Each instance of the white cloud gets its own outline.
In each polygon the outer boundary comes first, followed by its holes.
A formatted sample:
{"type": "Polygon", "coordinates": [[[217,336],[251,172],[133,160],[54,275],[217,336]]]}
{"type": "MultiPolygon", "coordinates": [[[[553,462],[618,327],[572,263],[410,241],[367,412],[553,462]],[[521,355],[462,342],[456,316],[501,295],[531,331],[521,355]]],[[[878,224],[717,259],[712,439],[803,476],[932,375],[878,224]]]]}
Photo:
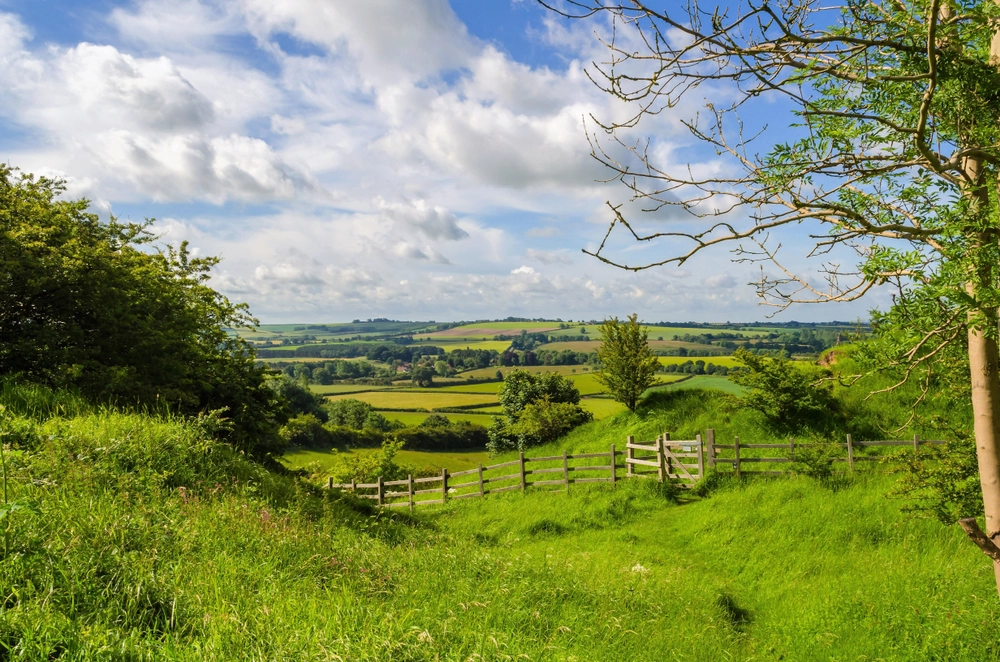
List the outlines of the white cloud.
{"type": "Polygon", "coordinates": [[[461,228],[455,215],[442,207],[429,205],[423,200],[418,200],[408,203],[390,203],[381,198],[377,198],[374,203],[376,208],[380,210],[383,218],[402,222],[415,228],[430,239],[441,239],[454,241],[469,238],[469,233],[461,228]]]}

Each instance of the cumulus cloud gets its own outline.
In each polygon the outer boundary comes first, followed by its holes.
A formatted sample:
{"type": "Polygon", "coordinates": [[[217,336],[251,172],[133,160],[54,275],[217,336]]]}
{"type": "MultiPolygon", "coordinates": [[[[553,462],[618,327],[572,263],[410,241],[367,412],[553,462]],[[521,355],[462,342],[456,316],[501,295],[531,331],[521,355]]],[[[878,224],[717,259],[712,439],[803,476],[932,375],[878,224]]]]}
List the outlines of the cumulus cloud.
{"type": "Polygon", "coordinates": [[[455,241],[468,238],[470,233],[458,226],[458,220],[455,215],[442,207],[428,205],[423,199],[407,203],[390,203],[381,198],[376,198],[375,207],[381,211],[383,218],[401,222],[413,227],[430,239],[439,239],[455,241]]]}

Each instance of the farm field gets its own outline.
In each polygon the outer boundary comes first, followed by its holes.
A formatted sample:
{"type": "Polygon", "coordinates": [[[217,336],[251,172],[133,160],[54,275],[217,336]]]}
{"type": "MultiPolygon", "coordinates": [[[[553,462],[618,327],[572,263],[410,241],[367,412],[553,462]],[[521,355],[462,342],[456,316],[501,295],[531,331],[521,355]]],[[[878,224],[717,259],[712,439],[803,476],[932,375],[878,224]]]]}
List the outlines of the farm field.
{"type": "Polygon", "coordinates": [[[418,409],[431,410],[443,407],[460,407],[481,404],[488,404],[496,402],[496,396],[487,394],[483,395],[441,392],[436,389],[425,390],[392,390],[336,395],[327,398],[334,401],[348,398],[352,398],[367,402],[377,409],[418,409]]]}
{"type": "Polygon", "coordinates": [[[582,398],[580,402],[580,406],[594,415],[595,420],[602,420],[626,411],[628,410],[625,406],[609,398],[582,398]]]}
{"type": "MultiPolygon", "coordinates": [[[[466,421],[487,427],[492,424],[494,417],[493,415],[478,413],[484,410],[478,408],[473,411],[477,413],[446,413],[437,415],[446,417],[453,422],[466,421]]],[[[388,411],[384,410],[379,412],[388,419],[398,421],[409,427],[414,427],[420,425],[431,413],[388,411]]]]}
{"type": "Polygon", "coordinates": [[[466,325],[428,334],[418,334],[423,338],[429,338],[433,341],[443,339],[491,340],[498,335],[519,335],[522,330],[532,333],[559,331],[559,322],[489,322],[485,323],[466,325]]]}
{"type": "MultiPolygon", "coordinates": [[[[480,463],[487,464],[490,458],[486,451],[458,451],[436,452],[400,450],[394,458],[397,463],[411,465],[418,470],[428,468],[436,472],[443,468],[456,472],[474,468],[480,463]]],[[[347,458],[353,456],[370,454],[379,451],[373,448],[360,448],[343,451],[298,450],[285,453],[281,458],[281,462],[290,469],[298,469],[314,463],[323,471],[328,471],[347,458]]]]}
{"type": "Polygon", "coordinates": [[[314,393],[321,395],[327,395],[353,393],[359,393],[373,391],[380,391],[389,389],[391,387],[385,386],[360,385],[342,384],[323,385],[317,384],[310,384],[309,389],[314,393]]]}
{"type": "Polygon", "coordinates": [[[657,391],[681,390],[694,389],[709,389],[721,391],[732,394],[738,395],[743,392],[742,388],[730,381],[727,377],[716,375],[695,375],[688,379],[675,384],[655,387],[657,391]]]}
{"type": "Polygon", "coordinates": [[[548,372],[554,372],[566,376],[570,376],[574,374],[592,372],[594,367],[586,365],[575,365],[573,366],[520,366],[498,367],[494,366],[486,368],[472,370],[460,373],[460,376],[469,379],[490,379],[494,378],[498,369],[503,375],[513,370],[524,370],[531,373],[536,374],[548,372]]]}
{"type": "Polygon", "coordinates": [[[494,341],[491,336],[489,339],[461,338],[439,337],[426,340],[426,336],[422,336],[419,340],[415,339],[414,343],[408,346],[434,346],[443,348],[447,352],[464,349],[492,350],[501,353],[509,347],[510,343],[507,341],[494,341]]]}
{"type": "Polygon", "coordinates": [[[740,365],[732,356],[712,356],[708,357],[690,356],[686,357],[676,356],[661,356],[657,358],[662,365],[680,365],[689,361],[696,362],[700,360],[705,362],[705,364],[712,363],[718,366],[733,367],[731,366],[740,365]]]}

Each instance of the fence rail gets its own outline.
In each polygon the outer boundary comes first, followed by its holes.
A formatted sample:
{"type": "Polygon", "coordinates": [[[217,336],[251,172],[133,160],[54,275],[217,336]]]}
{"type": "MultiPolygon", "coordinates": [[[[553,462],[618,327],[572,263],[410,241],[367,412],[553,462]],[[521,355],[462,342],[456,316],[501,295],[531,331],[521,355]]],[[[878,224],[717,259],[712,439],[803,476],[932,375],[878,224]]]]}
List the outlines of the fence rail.
{"type": "MultiPolygon", "coordinates": [[[[442,469],[440,476],[415,478],[411,475],[402,480],[384,481],[380,476],[374,483],[333,483],[332,477],[327,480],[327,488],[350,490],[358,497],[374,500],[382,507],[409,507],[445,503],[449,500],[480,497],[490,494],[546,486],[563,486],[568,493],[570,484],[606,482],[615,485],[619,477],[618,455],[624,455],[625,478],[654,478],[660,482],[673,481],[683,488],[691,487],[704,477],[706,468],[733,473],[738,477],[745,475],[783,475],[792,472],[788,469],[744,469],[744,465],[778,465],[796,463],[795,450],[819,446],[813,443],[797,443],[791,438],[788,443],[742,444],[736,436],[731,444],[716,444],[714,429],[709,429],[692,440],[672,440],[667,432],[648,442],[636,442],[633,436],[627,437],[623,453],[612,444],[607,452],[528,457],[521,452],[516,460],[454,472],[442,469]],[[761,454],[764,450],[788,450],[788,456],[761,454]],[[453,478],[475,477],[456,484],[453,478]]],[[[833,462],[847,463],[847,470],[853,470],[856,463],[878,460],[885,456],[863,454],[866,449],[889,446],[909,446],[916,452],[920,446],[944,444],[942,440],[924,440],[915,435],[912,440],[888,440],[854,441],[848,434],[844,443],[829,443],[824,446],[845,449],[845,457],[828,458],[833,462]]]]}

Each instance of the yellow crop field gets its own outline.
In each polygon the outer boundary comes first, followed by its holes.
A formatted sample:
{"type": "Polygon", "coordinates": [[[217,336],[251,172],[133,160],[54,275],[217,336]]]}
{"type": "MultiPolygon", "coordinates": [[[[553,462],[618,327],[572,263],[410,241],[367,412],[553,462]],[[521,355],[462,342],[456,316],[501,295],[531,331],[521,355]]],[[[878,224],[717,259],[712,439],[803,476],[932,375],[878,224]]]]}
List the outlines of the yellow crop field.
{"type": "Polygon", "coordinates": [[[355,393],[384,390],[390,388],[386,386],[377,386],[338,384],[326,385],[312,384],[309,388],[314,393],[321,395],[327,395],[355,393]]]}
{"type": "Polygon", "coordinates": [[[458,407],[479,404],[486,404],[496,402],[496,396],[487,394],[482,395],[442,392],[436,389],[428,390],[417,391],[390,390],[371,392],[335,395],[327,398],[332,401],[351,398],[367,402],[377,409],[421,409],[430,410],[442,407],[458,407]]]}

